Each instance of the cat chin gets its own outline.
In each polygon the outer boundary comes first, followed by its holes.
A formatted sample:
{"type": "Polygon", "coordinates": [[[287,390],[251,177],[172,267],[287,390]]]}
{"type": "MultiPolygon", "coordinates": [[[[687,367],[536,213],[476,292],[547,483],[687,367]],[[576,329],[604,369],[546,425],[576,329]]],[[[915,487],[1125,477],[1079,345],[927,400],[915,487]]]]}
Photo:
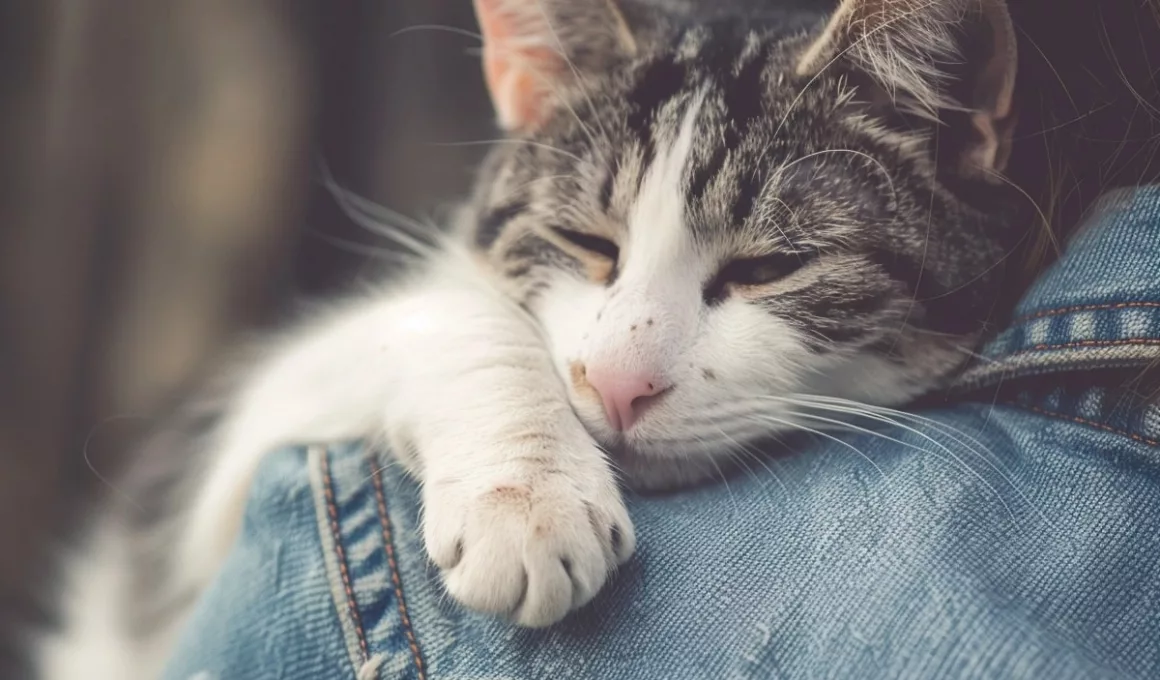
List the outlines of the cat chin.
{"type": "MultiPolygon", "coordinates": [[[[586,402],[573,399],[572,406],[586,430],[605,453],[626,485],[638,491],[668,491],[694,486],[719,478],[732,467],[727,445],[707,448],[704,442],[692,436],[684,443],[672,438],[673,431],[668,420],[662,421],[650,420],[647,415],[637,428],[626,433],[618,432],[608,426],[601,412],[586,402]],[[654,438],[664,436],[663,442],[654,438]]],[[[738,434],[730,439],[733,444],[746,436],[738,434]]]]}

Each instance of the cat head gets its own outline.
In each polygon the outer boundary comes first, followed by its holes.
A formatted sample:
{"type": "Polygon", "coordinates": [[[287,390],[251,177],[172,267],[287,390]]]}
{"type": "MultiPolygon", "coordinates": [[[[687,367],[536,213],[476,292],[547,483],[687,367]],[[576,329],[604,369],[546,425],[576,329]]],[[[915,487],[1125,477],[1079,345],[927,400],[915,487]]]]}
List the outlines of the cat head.
{"type": "Polygon", "coordinates": [[[510,135],[486,160],[472,205],[473,244],[507,289],[541,323],[577,415],[639,485],[665,485],[705,475],[739,447],[786,429],[826,427],[818,397],[897,405],[945,384],[984,335],[1001,296],[1005,259],[1024,235],[1012,188],[1000,178],[1011,142],[1015,42],[1002,0],[844,0],[834,10],[778,7],[761,12],[666,10],[624,0],[475,0],[484,39],[484,72],[500,124],[510,135]]]}

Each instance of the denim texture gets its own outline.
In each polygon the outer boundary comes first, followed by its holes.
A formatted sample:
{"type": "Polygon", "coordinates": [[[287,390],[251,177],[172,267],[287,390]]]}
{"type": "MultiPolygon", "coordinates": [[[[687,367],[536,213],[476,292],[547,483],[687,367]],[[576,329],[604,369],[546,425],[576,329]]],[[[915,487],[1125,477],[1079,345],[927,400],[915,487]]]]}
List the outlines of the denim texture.
{"type": "Polygon", "coordinates": [[[191,619],[166,675],[167,680],[491,679],[946,678],[1160,678],[1160,411],[1117,381],[1104,380],[1105,369],[1135,370],[1160,360],[1160,187],[1112,196],[1025,298],[1012,325],[989,344],[963,378],[968,397],[918,410],[903,426],[854,420],[864,431],[798,440],[785,452],[728,480],[678,493],[629,498],[639,540],[637,553],[591,604],[550,630],[530,631],[462,611],[444,595],[420,545],[418,488],[356,441],[273,453],[262,466],[235,551],[191,619]]]}

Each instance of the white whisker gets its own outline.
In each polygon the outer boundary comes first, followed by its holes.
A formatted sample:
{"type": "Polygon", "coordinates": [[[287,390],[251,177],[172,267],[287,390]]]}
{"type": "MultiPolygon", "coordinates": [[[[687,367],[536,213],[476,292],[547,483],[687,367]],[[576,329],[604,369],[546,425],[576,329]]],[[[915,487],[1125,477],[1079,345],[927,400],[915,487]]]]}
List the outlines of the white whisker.
{"type": "Polygon", "coordinates": [[[759,451],[755,451],[752,447],[735,439],[722,429],[721,433],[735,443],[736,447],[729,452],[729,458],[741,464],[755,481],[761,483],[760,479],[745,461],[751,460],[761,465],[778,484],[788,497],[789,492],[787,486],[763,455],[759,451]]]}
{"type": "Polygon", "coordinates": [[[479,33],[452,26],[435,24],[420,24],[402,28],[386,36],[389,40],[410,33],[422,31],[448,33],[474,39],[482,43],[484,37],[479,33]]]}
{"type": "Polygon", "coordinates": [[[794,398],[770,397],[766,399],[808,408],[814,408],[861,417],[900,428],[933,444],[986,483],[979,474],[946,446],[920,430],[902,423],[899,419],[909,420],[927,426],[952,440],[967,452],[977,457],[999,476],[1039,517],[1044,523],[1054,528],[1054,524],[1031,500],[1014,481],[997,456],[970,434],[934,420],[902,411],[869,405],[840,398],[815,395],[800,395],[794,398]],[[964,438],[972,444],[968,445],[964,438]]]}
{"type": "MultiPolygon", "coordinates": [[[[829,423],[839,427],[847,428],[865,435],[877,437],[910,449],[933,455],[944,460],[948,460],[933,451],[921,447],[873,430],[842,421],[812,414],[802,413],[793,413],[795,417],[829,423]]],[[[1014,513],[997,489],[978,472],[946,447],[932,438],[912,430],[929,440],[942,450],[951,460],[978,480],[1001,503],[1013,522],[1018,522],[1014,513]]]]}
{"type": "Polygon", "coordinates": [[[578,163],[584,164],[585,160],[575,154],[543,142],[528,139],[512,138],[495,138],[497,139],[473,140],[454,142],[430,142],[433,146],[454,147],[487,146],[499,144],[520,144],[542,149],[573,159],[578,163]]]}
{"type": "Polygon", "coordinates": [[[317,238],[338,249],[375,260],[400,263],[409,263],[418,260],[416,254],[363,244],[333,236],[317,230],[311,230],[307,232],[313,237],[317,238]]]}
{"type": "MultiPolygon", "coordinates": [[[[807,426],[803,424],[761,413],[755,413],[744,416],[756,422],[766,422],[782,425],[788,429],[799,430],[825,438],[853,451],[868,462],[879,474],[885,483],[890,484],[890,480],[881,468],[870,457],[853,445],[819,429],[807,426]]],[[[790,414],[796,416],[801,414],[790,414]]]]}
{"type": "MultiPolygon", "coordinates": [[[[539,7],[543,19],[551,34],[560,55],[571,72],[577,87],[586,100],[590,111],[594,112],[597,110],[582,75],[573,62],[568,56],[565,47],[552,23],[547,11],[540,2],[539,7]]],[[[576,112],[567,102],[567,101],[557,95],[572,114],[577,122],[586,133],[596,150],[603,153],[607,150],[597,144],[595,137],[576,112]]],[[[600,127],[604,142],[611,148],[611,140],[605,127],[597,116],[596,121],[600,127]]]]}
{"type": "Polygon", "coordinates": [[[341,186],[334,178],[327,167],[323,165],[321,169],[323,176],[323,184],[336,200],[346,216],[371,233],[384,237],[412,251],[415,255],[430,256],[437,251],[436,243],[440,240],[441,233],[437,229],[429,228],[417,222],[359,196],[341,186]],[[431,238],[433,242],[423,241],[424,237],[431,238]],[[421,237],[411,232],[423,232],[421,237]]]}

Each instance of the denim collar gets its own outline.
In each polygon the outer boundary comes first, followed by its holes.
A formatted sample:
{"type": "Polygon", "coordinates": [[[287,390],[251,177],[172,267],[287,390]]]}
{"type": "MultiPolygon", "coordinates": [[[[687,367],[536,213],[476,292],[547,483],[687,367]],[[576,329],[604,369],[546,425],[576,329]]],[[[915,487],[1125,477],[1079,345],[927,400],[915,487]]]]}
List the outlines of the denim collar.
{"type": "Polygon", "coordinates": [[[1061,258],[1046,271],[1024,296],[1009,327],[987,344],[957,382],[960,389],[972,389],[1000,383],[1008,379],[1060,372],[1100,369],[1129,369],[1160,364],[1160,184],[1115,191],[1100,200],[1082,227],[1073,235],[1061,258]]]}

